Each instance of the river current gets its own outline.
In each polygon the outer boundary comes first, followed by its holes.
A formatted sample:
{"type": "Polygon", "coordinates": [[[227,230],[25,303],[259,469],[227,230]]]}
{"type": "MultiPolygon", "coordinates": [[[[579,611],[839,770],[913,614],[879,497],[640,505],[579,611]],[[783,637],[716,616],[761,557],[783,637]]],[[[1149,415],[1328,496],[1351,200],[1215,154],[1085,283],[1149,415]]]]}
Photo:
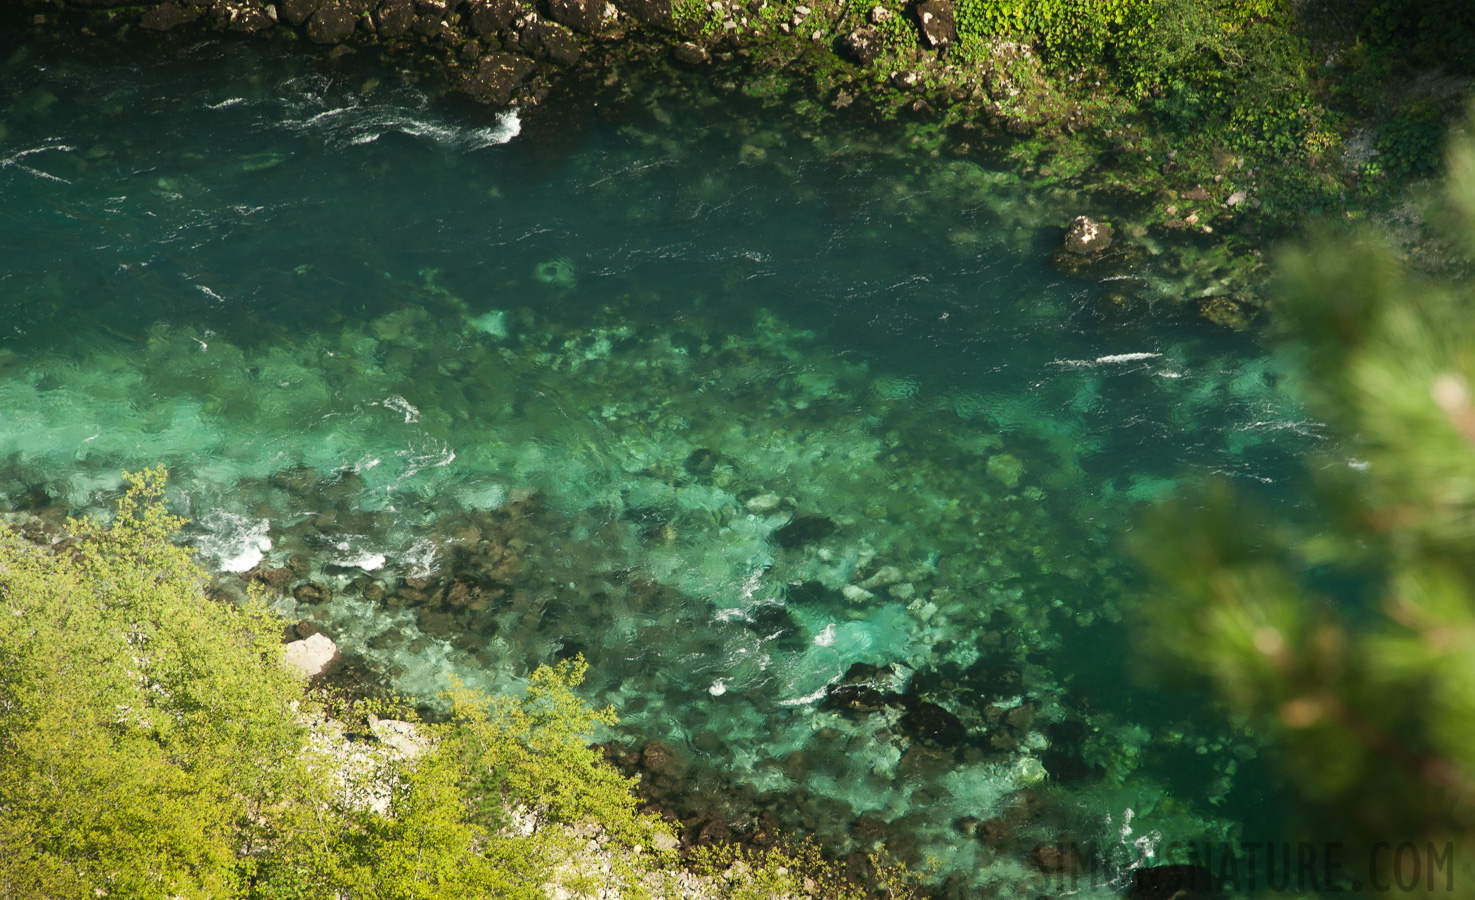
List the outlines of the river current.
{"type": "MultiPolygon", "coordinates": [[[[0,494],[13,519],[107,510],[127,471],[161,462],[205,564],[268,582],[282,614],[314,623],[393,689],[430,699],[456,676],[494,691],[514,688],[531,666],[583,654],[591,666],[585,696],[621,715],[617,744],[662,747],[644,775],[654,792],[700,797],[740,837],[774,822],[845,854],[885,846],[971,891],[1034,897],[1052,865],[1034,848],[1067,839],[1111,850],[1122,863],[1166,860],[1173,841],[1231,841],[1270,826],[1275,808],[1258,738],[1203,697],[1164,692],[1136,682],[1126,613],[1143,588],[1121,545],[1142,508],[1196,477],[1226,474],[1272,497],[1288,496],[1316,430],[1279,386],[1280,363],[1252,340],[1193,318],[1151,269],[1109,282],[1060,273],[1050,261],[1074,210],[987,158],[950,153],[945,136],[813,111],[809,98],[748,89],[741,72],[627,74],[621,88],[512,115],[471,108],[368,61],[331,61],[259,42],[141,40],[127,53],[36,44],[17,29],[0,36],[0,494]],[[1140,312],[1110,313],[1124,289],[1140,312]]],[[[1120,867],[1078,895],[1117,896],[1120,867]]]]}

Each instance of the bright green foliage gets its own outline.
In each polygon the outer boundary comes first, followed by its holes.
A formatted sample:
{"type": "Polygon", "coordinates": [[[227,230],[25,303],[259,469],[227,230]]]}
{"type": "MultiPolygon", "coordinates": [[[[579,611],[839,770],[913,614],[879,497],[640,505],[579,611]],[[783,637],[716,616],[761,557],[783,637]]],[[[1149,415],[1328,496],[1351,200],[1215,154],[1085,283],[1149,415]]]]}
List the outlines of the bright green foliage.
{"type": "MultiPolygon", "coordinates": [[[[586,744],[592,730],[615,722],[611,709],[593,710],[573,692],[587,670],[581,658],[536,670],[521,695],[490,698],[457,684],[447,693],[449,721],[415,728],[422,749],[407,757],[373,743],[309,742],[303,685],[280,664],[282,623],[259,607],[241,609],[206,598],[207,574],[171,539],[183,521],[163,509],[164,471],[136,474],[113,522],[71,521],[69,539],[47,548],[0,529],[0,896],[8,900],[95,900],[99,897],[276,900],[538,900],[550,884],[592,895],[611,890],[626,898],[681,896],[679,873],[673,838],[662,821],[638,814],[632,785],[586,744]],[[375,794],[388,798],[387,811],[367,801],[375,794]]],[[[770,887],[814,881],[838,898],[862,895],[808,845],[795,855],[767,853],[755,867],[733,850],[713,896],[775,896],[770,887]]],[[[383,704],[350,703],[340,712],[351,718],[396,711],[383,704]]],[[[911,883],[900,870],[881,867],[881,878],[898,891],[911,883]]]]}
{"type": "Polygon", "coordinates": [[[92,897],[94,887],[121,898],[230,896],[238,870],[237,857],[270,833],[273,807],[294,795],[305,778],[295,759],[304,739],[288,705],[302,689],[278,664],[280,627],[262,613],[206,602],[203,575],[187,551],[168,542],[182,521],[165,513],[160,503],[163,469],[139,472],[110,525],[90,520],[69,523],[73,538],[56,548],[37,547],[8,530],[0,531],[0,810],[0,895],[10,898],[92,897]]]}
{"type": "MultiPolygon", "coordinates": [[[[1365,859],[1376,841],[1455,842],[1456,884],[1471,884],[1475,842],[1475,423],[1475,289],[1468,281],[1439,282],[1409,274],[1375,242],[1342,235],[1286,256],[1278,315],[1301,363],[1301,393],[1341,437],[1318,469],[1329,527],[1263,526],[1241,498],[1221,486],[1164,511],[1141,545],[1142,558],[1174,592],[1149,607],[1152,657],[1174,659],[1214,683],[1236,709],[1258,715],[1277,740],[1288,783],[1307,802],[1312,834],[1348,842],[1348,859],[1365,859]]],[[[1466,141],[1453,152],[1451,195],[1466,248],[1475,249],[1475,149],[1466,141]]]]}
{"type": "Polygon", "coordinates": [[[630,782],[608,766],[586,742],[595,725],[613,723],[613,712],[593,710],[572,692],[586,672],[582,658],[534,671],[524,696],[490,698],[458,685],[448,693],[453,715],[445,725],[423,727],[432,750],[420,759],[398,764],[389,775],[394,788],[388,817],[367,810],[347,811],[350,825],[325,865],[336,870],[332,882],[348,888],[350,896],[386,900],[487,897],[535,898],[555,867],[585,858],[583,849],[592,835],[611,850],[609,871],[599,870],[601,882],[633,889],[665,860],[660,854],[630,848],[651,846],[663,823],[637,814],[630,782]],[[510,808],[528,820],[525,828],[508,827],[510,808]]]}
{"type": "Polygon", "coordinates": [[[954,7],[959,37],[1003,36],[1036,41],[1049,59],[1066,64],[1079,65],[1099,61],[1118,34],[1133,27],[1152,5],[1151,0],[998,0],[962,0],[954,7]]]}

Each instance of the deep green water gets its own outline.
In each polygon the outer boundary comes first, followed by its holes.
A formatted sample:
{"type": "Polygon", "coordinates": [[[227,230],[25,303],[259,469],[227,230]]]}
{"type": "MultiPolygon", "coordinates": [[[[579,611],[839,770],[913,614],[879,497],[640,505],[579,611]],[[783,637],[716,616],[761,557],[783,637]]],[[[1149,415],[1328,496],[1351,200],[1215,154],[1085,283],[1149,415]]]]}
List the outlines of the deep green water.
{"type": "Polygon", "coordinates": [[[125,470],[162,462],[205,561],[228,572],[288,565],[332,594],[326,602],[279,601],[288,617],[312,619],[401,690],[430,697],[453,675],[499,690],[533,666],[582,652],[592,665],[587,696],[619,710],[624,741],[664,740],[693,764],[679,784],[742,828],[760,808],[848,853],[885,836],[902,855],[937,855],[958,882],[1033,897],[1041,888],[1028,851],[1066,834],[1148,860],[1170,841],[1260,837],[1276,816],[1256,737],[1221,720],[1206,697],[1156,692],[1135,682],[1125,613],[1141,587],[1120,543],[1142,507],[1188,479],[1223,473],[1288,501],[1316,429],[1276,385],[1280,366],[1253,343],[1187,317],[1152,269],[1105,284],[1058,274],[1048,259],[1071,215],[1105,210],[1039,193],[1002,167],[914,147],[905,129],[808,119],[797,96],[769,105],[694,75],[654,74],[619,91],[504,118],[441,99],[365,62],[329,64],[260,43],[181,43],[120,59],[99,50],[40,46],[15,29],[0,38],[0,489],[14,520],[107,507],[125,470]],[[871,686],[913,697],[874,711],[841,708],[825,694],[856,663],[893,666],[871,686]],[[957,820],[1004,817],[1014,835],[988,842],[960,834],[957,820]],[[1128,291],[1146,311],[1130,318],[1108,315],[1105,295],[1128,291]]]}

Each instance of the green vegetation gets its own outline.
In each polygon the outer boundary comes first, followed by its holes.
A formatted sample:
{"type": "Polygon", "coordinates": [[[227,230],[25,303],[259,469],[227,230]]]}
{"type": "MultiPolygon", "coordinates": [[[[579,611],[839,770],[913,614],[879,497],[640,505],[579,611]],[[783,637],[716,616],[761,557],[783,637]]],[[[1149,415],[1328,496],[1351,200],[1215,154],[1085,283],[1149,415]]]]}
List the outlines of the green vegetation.
{"type": "Polygon", "coordinates": [[[92,897],[95,889],[120,897],[221,897],[238,890],[238,856],[268,841],[278,818],[270,810],[297,797],[306,774],[296,761],[305,739],[288,706],[302,691],[273,660],[281,631],[264,613],[203,602],[204,576],[185,552],[166,541],[181,523],[161,508],[162,472],[140,474],[110,527],[89,520],[71,523],[72,538],[53,548],[36,547],[8,530],[0,533],[0,784],[0,859],[0,894],[17,898],[92,897]]]}
{"type": "MultiPolygon", "coordinates": [[[[1230,704],[1274,737],[1289,788],[1302,799],[1301,837],[1344,841],[1348,858],[1382,864],[1384,883],[1392,883],[1394,856],[1373,853],[1378,841],[1454,847],[1454,882],[1465,886],[1475,874],[1475,529],[1475,290],[1469,280],[1439,281],[1409,274],[1375,241],[1339,233],[1285,257],[1277,315],[1300,364],[1300,393],[1339,436],[1316,471],[1328,526],[1280,521],[1266,529],[1243,496],[1220,484],[1160,512],[1139,551],[1168,590],[1146,610],[1149,656],[1176,662],[1216,686],[1230,704]]],[[[1475,145],[1467,139],[1453,150],[1450,186],[1452,237],[1468,252],[1475,248],[1475,145]]],[[[1443,874],[1433,893],[1445,896],[1443,874]]]]}
{"type": "MultiPolygon", "coordinates": [[[[0,895],[14,900],[236,898],[245,900],[539,898],[552,886],[587,895],[610,889],[624,896],[686,896],[672,834],[660,819],[638,813],[631,785],[585,743],[594,727],[614,723],[611,711],[592,709],[573,692],[586,672],[581,658],[532,672],[523,695],[490,699],[456,684],[447,692],[448,722],[401,727],[411,742],[345,741],[344,729],[383,735],[395,705],[312,696],[280,663],[283,624],[257,603],[243,609],[207,599],[208,575],[171,539],[183,520],[165,513],[163,468],[135,474],[112,522],[71,521],[67,539],[48,547],[0,529],[0,860],[0,895]]],[[[714,898],[795,895],[842,898],[865,894],[807,845],[790,852],[708,848],[694,858],[714,898]]],[[[911,890],[905,871],[878,864],[879,880],[897,897],[911,890]]]]}

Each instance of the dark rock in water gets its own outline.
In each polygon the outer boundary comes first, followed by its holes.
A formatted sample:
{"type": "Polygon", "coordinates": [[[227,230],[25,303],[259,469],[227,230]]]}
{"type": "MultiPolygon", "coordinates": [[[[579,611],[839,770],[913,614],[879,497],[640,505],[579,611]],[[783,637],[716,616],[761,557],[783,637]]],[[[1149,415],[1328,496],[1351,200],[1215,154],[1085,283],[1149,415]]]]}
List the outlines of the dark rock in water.
{"type": "Polygon", "coordinates": [[[242,33],[255,33],[271,29],[276,23],[276,10],[274,6],[265,6],[258,0],[217,0],[210,12],[210,26],[218,31],[242,33]]]}
{"type": "Polygon", "coordinates": [[[852,31],[840,41],[841,46],[849,56],[861,65],[868,65],[880,57],[884,48],[878,31],[873,28],[860,28],[852,31]]]}
{"type": "Polygon", "coordinates": [[[864,847],[871,845],[878,841],[885,841],[893,835],[894,829],[887,823],[874,815],[863,815],[856,818],[850,825],[851,836],[864,847]]]}
{"type": "Polygon", "coordinates": [[[153,30],[164,31],[196,21],[204,11],[201,7],[182,7],[172,2],[166,2],[145,12],[140,23],[143,28],[153,30]]]}
{"type": "Polygon", "coordinates": [[[826,688],[826,700],[832,705],[838,708],[855,712],[870,713],[879,711],[887,707],[892,701],[899,701],[900,697],[891,697],[872,687],[860,685],[832,685],[826,688]]]}
{"type": "Polygon", "coordinates": [[[609,20],[604,14],[606,0],[547,0],[548,14],[553,20],[578,32],[588,35],[598,34],[608,26],[609,20]]]}
{"type": "Polygon", "coordinates": [[[807,515],[798,515],[789,523],[773,533],[774,540],[781,547],[788,549],[797,549],[806,545],[816,543],[833,533],[836,529],[835,523],[827,517],[807,515]]]}
{"type": "Polygon", "coordinates": [[[707,845],[728,843],[732,836],[730,827],[726,822],[720,819],[713,819],[701,827],[696,839],[696,845],[707,845]]]}
{"type": "Polygon", "coordinates": [[[288,586],[296,575],[290,568],[281,567],[279,568],[257,569],[249,573],[252,580],[265,584],[269,588],[279,593],[285,593],[288,586]]]}
{"type": "Polygon", "coordinates": [[[506,105],[519,85],[536,67],[532,60],[506,53],[492,53],[481,58],[474,73],[462,88],[478,101],[498,106],[506,105]]]}
{"type": "Polygon", "coordinates": [[[552,62],[565,66],[573,66],[581,56],[582,50],[573,32],[563,26],[548,22],[536,22],[523,31],[520,45],[525,49],[531,48],[544,54],[552,62]]]}
{"type": "Polygon", "coordinates": [[[481,37],[490,37],[508,28],[521,10],[521,6],[518,0],[473,0],[470,9],[470,24],[475,33],[481,37]]]}
{"type": "Polygon", "coordinates": [[[331,599],[331,592],[324,586],[311,582],[307,582],[297,586],[293,591],[293,596],[298,602],[310,604],[323,603],[331,599]]]}
{"type": "Polygon", "coordinates": [[[690,41],[683,41],[673,46],[672,54],[678,61],[690,65],[699,65],[710,61],[710,52],[703,46],[690,41]]]}
{"type": "Polygon", "coordinates": [[[457,627],[453,615],[448,611],[429,609],[421,609],[418,613],[418,623],[421,631],[425,634],[432,637],[451,638],[457,633],[457,627]]]}
{"type": "Polygon", "coordinates": [[[640,762],[642,769],[653,775],[662,775],[677,779],[684,776],[688,767],[686,760],[670,746],[660,741],[651,741],[642,749],[640,762]]]}
{"type": "Polygon", "coordinates": [[[840,591],[826,587],[823,583],[816,581],[803,581],[789,584],[787,590],[787,599],[792,602],[799,603],[815,603],[835,605],[841,603],[845,598],[840,591]]]}
{"type": "Polygon", "coordinates": [[[699,448],[691,452],[683,464],[684,469],[690,474],[698,477],[710,475],[716,466],[719,457],[716,452],[705,448],[699,448]]]}
{"type": "Polygon", "coordinates": [[[358,20],[345,6],[331,0],[316,11],[307,22],[307,36],[315,43],[327,44],[340,42],[352,35],[358,20]]]}
{"type": "Polygon", "coordinates": [[[669,522],[669,516],[667,512],[657,507],[649,506],[626,507],[622,515],[622,519],[638,527],[643,538],[650,538],[658,535],[669,522]]]}
{"type": "Polygon", "coordinates": [[[375,14],[375,23],[380,37],[391,38],[402,36],[411,29],[415,16],[413,0],[383,0],[375,14]]]}
{"type": "Polygon", "coordinates": [[[1001,816],[977,823],[973,833],[981,843],[991,848],[998,849],[1008,846],[1014,837],[1015,826],[1008,818],[1001,816]]]}
{"type": "Polygon", "coordinates": [[[453,577],[444,594],[444,601],[448,606],[463,608],[480,608],[484,592],[483,586],[473,576],[463,573],[458,573],[453,577]]]}
{"type": "Polygon", "coordinates": [[[412,24],[412,31],[427,38],[437,38],[449,31],[449,26],[444,17],[443,13],[432,11],[418,14],[412,24]]]}
{"type": "Polygon", "coordinates": [[[304,619],[298,621],[291,626],[289,630],[290,634],[289,641],[309,638],[315,634],[323,633],[322,625],[312,620],[304,619]]]}
{"type": "Polygon", "coordinates": [[[1217,325],[1238,331],[1246,329],[1258,314],[1258,309],[1250,303],[1230,296],[1218,295],[1200,299],[1195,302],[1196,309],[1201,317],[1217,325]]]}
{"type": "Polygon", "coordinates": [[[952,0],[926,0],[915,8],[923,36],[931,48],[946,48],[956,41],[957,34],[952,0]]]}
{"type": "Polygon", "coordinates": [[[299,26],[308,20],[323,4],[326,0],[281,0],[277,7],[283,19],[290,25],[299,26]]]}
{"type": "Polygon", "coordinates": [[[919,741],[941,747],[950,747],[962,743],[967,737],[966,729],[958,718],[937,704],[924,701],[913,707],[903,718],[901,723],[906,732],[919,741]]]}
{"type": "Polygon", "coordinates": [[[1030,860],[1040,872],[1050,874],[1071,874],[1080,872],[1083,867],[1083,862],[1074,844],[1062,844],[1052,845],[1038,844],[1030,854],[1030,860]]]}
{"type": "Polygon", "coordinates": [[[1127,895],[1127,900],[1220,900],[1224,895],[1211,871],[1203,866],[1183,864],[1175,864],[1136,869],[1133,873],[1132,885],[1127,895]]]}
{"type": "Polygon", "coordinates": [[[1078,216],[1072,223],[1068,230],[1065,238],[1064,249],[1070,253],[1080,256],[1094,256],[1111,245],[1114,235],[1114,230],[1111,225],[1083,216],[1078,216]]]}
{"type": "Polygon", "coordinates": [[[786,609],[782,604],[766,604],[749,611],[748,616],[749,626],[761,639],[774,641],[778,648],[800,651],[806,648],[808,644],[786,609]]]}
{"type": "Polygon", "coordinates": [[[995,698],[1015,696],[1021,693],[1023,686],[1023,673],[1019,664],[1011,660],[981,659],[962,672],[960,679],[971,689],[987,698],[995,698]]]}

